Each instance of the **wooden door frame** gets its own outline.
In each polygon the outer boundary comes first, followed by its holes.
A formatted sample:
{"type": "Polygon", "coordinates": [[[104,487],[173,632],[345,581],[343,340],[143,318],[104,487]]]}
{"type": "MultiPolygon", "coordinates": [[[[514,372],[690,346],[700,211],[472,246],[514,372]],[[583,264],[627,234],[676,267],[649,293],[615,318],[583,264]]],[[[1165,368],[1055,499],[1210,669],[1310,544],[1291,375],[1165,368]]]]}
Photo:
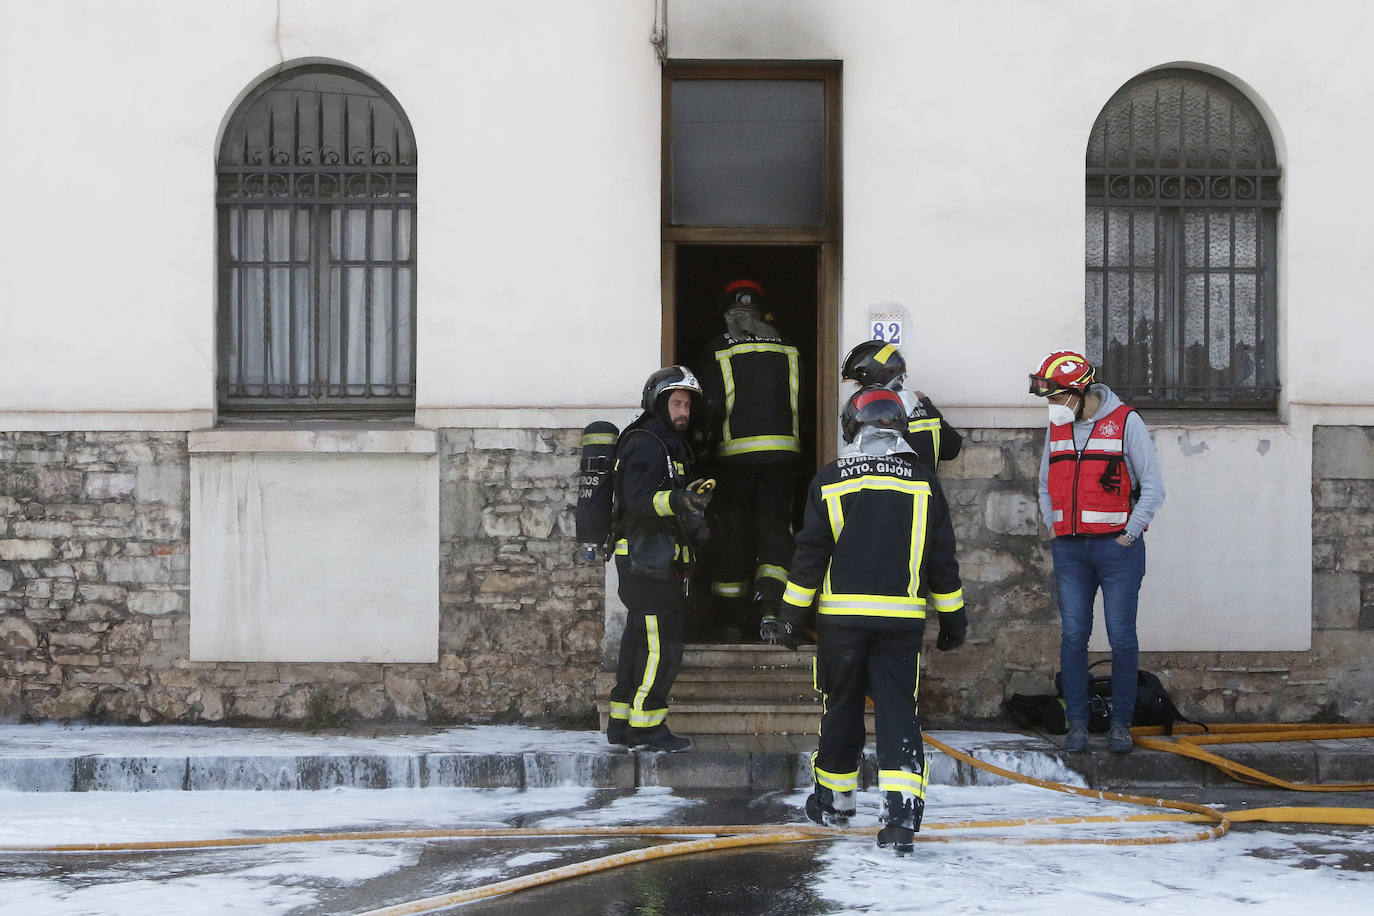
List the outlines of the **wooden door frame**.
{"type": "Polygon", "coordinates": [[[676,351],[676,272],[677,248],[683,244],[799,246],[817,249],[817,292],[815,380],[812,389],[815,399],[815,453],[822,464],[836,457],[838,438],[840,273],[841,269],[841,222],[840,61],[689,61],[669,61],[663,68],[662,97],[661,178],[661,365],[673,361],[676,351]],[[674,78],[707,79],[816,79],[824,82],[826,165],[824,196],[825,224],[813,227],[735,227],[679,226],[671,224],[671,121],[670,90],[674,78]]]}

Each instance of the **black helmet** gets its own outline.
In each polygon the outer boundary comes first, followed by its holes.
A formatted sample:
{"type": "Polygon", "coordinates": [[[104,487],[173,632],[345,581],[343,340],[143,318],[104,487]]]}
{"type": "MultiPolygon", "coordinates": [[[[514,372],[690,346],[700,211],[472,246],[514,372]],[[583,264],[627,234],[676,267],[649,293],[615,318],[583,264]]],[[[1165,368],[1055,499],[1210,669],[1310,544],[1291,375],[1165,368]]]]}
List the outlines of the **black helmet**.
{"type": "Polygon", "coordinates": [[[764,309],[764,291],[761,285],[754,281],[746,279],[740,279],[727,284],[721,303],[722,311],[738,308],[751,308],[761,313],[764,309]]]}
{"type": "Polygon", "coordinates": [[[855,381],[864,386],[899,387],[906,374],[905,360],[895,345],[876,340],[862,342],[853,348],[845,358],[842,368],[842,379],[855,381]]]}
{"type": "Polygon", "coordinates": [[[703,393],[701,386],[694,374],[685,366],[676,365],[659,369],[650,375],[643,388],[641,403],[642,409],[647,412],[657,412],[655,409],[660,395],[673,390],[685,390],[692,394],[695,400],[700,398],[703,393]]]}
{"type": "Polygon", "coordinates": [[[867,426],[904,432],[907,426],[906,411],[900,396],[888,388],[871,386],[862,388],[849,399],[842,413],[841,422],[842,435],[846,443],[852,443],[862,428],[867,426]]]}

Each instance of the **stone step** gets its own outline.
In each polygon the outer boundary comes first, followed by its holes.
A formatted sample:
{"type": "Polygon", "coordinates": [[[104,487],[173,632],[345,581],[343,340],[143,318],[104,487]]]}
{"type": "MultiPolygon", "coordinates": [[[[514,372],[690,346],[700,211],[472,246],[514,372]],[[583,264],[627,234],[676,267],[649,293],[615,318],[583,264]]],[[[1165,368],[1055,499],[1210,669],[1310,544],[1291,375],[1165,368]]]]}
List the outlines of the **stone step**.
{"type": "Polygon", "coordinates": [[[776,646],[724,644],[689,644],[684,647],[683,669],[688,670],[700,668],[751,669],[798,669],[810,672],[815,652],[814,646],[791,650],[776,646]]]}
{"type": "MultiPolygon", "coordinates": [[[[788,669],[748,671],[698,669],[681,671],[675,681],[670,698],[671,703],[725,700],[769,702],[801,702],[819,705],[821,697],[813,690],[811,673],[788,669]]],[[[615,674],[610,672],[598,672],[597,677],[597,697],[607,697],[615,684],[615,674]]]]}
{"type": "MultiPolygon", "coordinates": [[[[747,701],[716,701],[705,703],[672,703],[669,708],[669,723],[674,732],[684,734],[755,735],[817,735],[821,710],[819,704],[751,702],[747,701]]],[[[609,702],[598,702],[600,728],[604,731],[608,722],[609,702]]],[[[875,735],[873,717],[870,712],[865,718],[869,736],[875,735]]]]}

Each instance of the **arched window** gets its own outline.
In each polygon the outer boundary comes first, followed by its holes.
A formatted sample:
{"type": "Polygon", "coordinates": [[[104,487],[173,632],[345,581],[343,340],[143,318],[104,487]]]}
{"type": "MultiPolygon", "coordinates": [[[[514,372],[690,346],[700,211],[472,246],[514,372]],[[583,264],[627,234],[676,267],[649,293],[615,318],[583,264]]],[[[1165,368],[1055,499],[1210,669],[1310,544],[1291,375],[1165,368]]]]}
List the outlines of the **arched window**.
{"type": "Polygon", "coordinates": [[[386,89],[364,75],[337,65],[306,65],[286,70],[253,90],[236,109],[225,132],[217,163],[218,301],[217,395],[222,416],[364,416],[413,414],[415,398],[416,258],[416,154],[413,132],[403,111],[386,89]]]}
{"type": "Polygon", "coordinates": [[[1270,134],[1259,112],[1240,92],[1220,79],[1189,69],[1152,71],[1127,83],[1104,107],[1093,128],[1086,156],[1086,354],[1102,367],[1100,376],[1133,405],[1273,408],[1277,402],[1276,249],[1280,175],[1270,134]]]}

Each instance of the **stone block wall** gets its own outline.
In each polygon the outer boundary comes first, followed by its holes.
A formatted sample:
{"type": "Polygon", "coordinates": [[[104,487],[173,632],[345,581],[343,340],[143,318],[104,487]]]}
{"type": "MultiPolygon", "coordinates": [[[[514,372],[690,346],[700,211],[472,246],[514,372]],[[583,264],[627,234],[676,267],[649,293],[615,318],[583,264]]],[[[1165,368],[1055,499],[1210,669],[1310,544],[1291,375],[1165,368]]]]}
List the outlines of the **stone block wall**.
{"type": "Polygon", "coordinates": [[[188,464],[184,433],[0,433],[0,718],[64,719],[89,716],[121,721],[179,718],[187,708],[179,688],[161,680],[177,656],[184,658],[189,637],[188,598],[189,571],[188,464]]]}
{"type": "MultiPolygon", "coordinates": [[[[1313,630],[1311,650],[1286,652],[1143,652],[1140,665],[1159,674],[1185,714],[1205,721],[1374,721],[1374,428],[1318,426],[1314,431],[1312,495],[1313,630]]],[[[1059,628],[1047,539],[1036,507],[1036,477],[1044,433],[1038,430],[972,430],[958,459],[941,466],[941,477],[955,517],[971,623],[969,643],[957,653],[928,652],[921,690],[923,713],[939,722],[997,716],[1001,701],[1012,693],[1051,693],[1058,664],[1059,628]]]]}
{"type": "Polygon", "coordinates": [[[594,677],[601,664],[602,568],[576,564],[571,513],[579,444],[578,431],[448,430],[441,435],[441,609],[438,664],[316,664],[189,662],[189,465],[185,433],[0,433],[0,720],[85,718],[125,722],[241,722],[307,719],[456,721],[477,719],[540,722],[594,721],[594,677]]]}
{"type": "MultiPolygon", "coordinates": [[[[450,429],[440,431],[440,623],[438,664],[306,664],[189,662],[188,569],[195,536],[189,525],[188,459],[185,433],[0,433],[0,720],[89,718],[128,722],[254,722],[338,715],[350,721],[410,720],[438,722],[473,720],[592,724],[604,626],[603,567],[576,563],[572,516],[579,431],[450,429]]],[[[1318,426],[1313,437],[1313,647],[1302,653],[1144,653],[1141,665],[1159,673],[1187,715],[1213,721],[1374,719],[1374,429],[1318,426]]],[[[1047,543],[1036,505],[1035,482],[1043,433],[1038,430],[969,430],[961,457],[940,467],[955,520],[971,621],[970,642],[957,653],[926,653],[921,709],[936,724],[994,718],[1010,693],[1050,693],[1057,664],[1059,630],[1047,543]]]]}

